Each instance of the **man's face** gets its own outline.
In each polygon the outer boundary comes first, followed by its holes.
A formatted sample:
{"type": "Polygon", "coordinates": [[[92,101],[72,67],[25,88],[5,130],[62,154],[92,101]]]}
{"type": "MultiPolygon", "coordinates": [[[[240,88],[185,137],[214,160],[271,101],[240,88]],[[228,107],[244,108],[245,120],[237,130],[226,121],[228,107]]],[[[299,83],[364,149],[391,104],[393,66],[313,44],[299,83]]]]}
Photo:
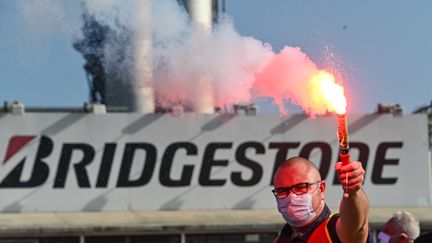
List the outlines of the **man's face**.
{"type": "MultiPolygon", "coordinates": [[[[286,188],[300,183],[311,182],[316,182],[320,181],[319,173],[315,171],[309,166],[303,163],[299,163],[288,167],[280,168],[277,172],[275,176],[274,183],[275,188],[286,188]]],[[[311,186],[308,189],[308,193],[314,193],[317,189],[321,190],[313,196],[312,205],[313,209],[317,210],[322,202],[320,201],[324,199],[325,183],[324,181],[320,184],[309,185],[311,186]]]]}
{"type": "Polygon", "coordinates": [[[405,234],[401,234],[401,232],[396,228],[398,228],[393,219],[391,219],[386,223],[382,232],[386,235],[380,234],[378,237],[380,241],[380,243],[399,243],[408,242],[408,240],[405,234]]]}

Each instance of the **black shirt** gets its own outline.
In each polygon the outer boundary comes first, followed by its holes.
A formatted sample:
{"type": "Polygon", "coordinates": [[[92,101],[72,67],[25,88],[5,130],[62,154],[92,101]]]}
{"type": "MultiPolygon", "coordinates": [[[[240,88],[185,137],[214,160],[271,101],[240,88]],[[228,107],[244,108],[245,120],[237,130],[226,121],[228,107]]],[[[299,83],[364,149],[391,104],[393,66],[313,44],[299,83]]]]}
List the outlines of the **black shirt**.
{"type": "Polygon", "coordinates": [[[415,239],[414,243],[428,243],[432,242],[432,232],[427,232],[429,233],[426,233],[422,235],[415,239]]]}

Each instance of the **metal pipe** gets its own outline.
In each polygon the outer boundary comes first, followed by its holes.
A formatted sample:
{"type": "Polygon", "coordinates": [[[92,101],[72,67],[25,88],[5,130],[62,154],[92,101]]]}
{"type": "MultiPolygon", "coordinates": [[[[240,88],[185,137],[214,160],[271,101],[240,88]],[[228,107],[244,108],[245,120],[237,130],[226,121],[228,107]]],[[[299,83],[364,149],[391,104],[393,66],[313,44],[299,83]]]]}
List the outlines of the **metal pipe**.
{"type": "MultiPolygon", "coordinates": [[[[214,101],[214,88],[212,85],[212,77],[207,74],[202,74],[197,77],[195,81],[195,85],[196,91],[194,95],[194,111],[198,113],[204,113],[209,114],[214,113],[215,108],[214,101]]],[[[184,4],[187,11],[192,21],[194,22],[201,28],[210,35],[212,30],[213,22],[213,8],[214,0],[184,0],[184,4]]]]}
{"type": "Polygon", "coordinates": [[[135,111],[145,113],[153,113],[155,110],[155,97],[153,85],[153,72],[152,51],[151,8],[151,0],[139,0],[135,10],[135,26],[140,28],[135,29],[132,42],[134,56],[133,57],[134,61],[133,74],[133,91],[134,99],[132,105],[132,110],[135,111]]]}
{"type": "Polygon", "coordinates": [[[193,21],[199,24],[204,28],[209,31],[211,31],[213,23],[213,0],[184,0],[184,3],[190,17],[192,21],[193,21]]]}

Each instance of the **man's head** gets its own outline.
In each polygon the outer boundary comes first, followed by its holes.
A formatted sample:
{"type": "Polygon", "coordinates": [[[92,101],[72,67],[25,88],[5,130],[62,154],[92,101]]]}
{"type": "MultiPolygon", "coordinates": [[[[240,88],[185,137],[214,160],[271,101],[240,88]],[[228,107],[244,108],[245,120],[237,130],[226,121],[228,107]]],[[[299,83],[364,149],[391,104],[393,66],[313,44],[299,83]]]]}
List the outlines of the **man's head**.
{"type": "Polygon", "coordinates": [[[408,212],[396,212],[386,223],[382,232],[378,236],[380,243],[407,243],[412,242],[418,237],[420,233],[420,229],[419,222],[415,219],[413,215],[408,212]]]}
{"type": "Polygon", "coordinates": [[[281,164],[277,170],[274,177],[274,184],[275,190],[273,190],[277,200],[279,210],[287,222],[289,224],[294,228],[301,228],[310,224],[323,210],[324,204],[325,181],[321,181],[321,176],[316,166],[309,160],[299,157],[292,157],[281,164]],[[312,205],[305,205],[310,203],[312,205]]]}

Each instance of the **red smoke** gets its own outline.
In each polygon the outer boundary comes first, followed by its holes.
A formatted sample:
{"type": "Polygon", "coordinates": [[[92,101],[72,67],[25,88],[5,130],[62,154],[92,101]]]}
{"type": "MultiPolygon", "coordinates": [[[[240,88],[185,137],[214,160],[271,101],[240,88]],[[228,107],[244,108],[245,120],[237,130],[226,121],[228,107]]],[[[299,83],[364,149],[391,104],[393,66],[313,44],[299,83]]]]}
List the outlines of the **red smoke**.
{"type": "Polygon", "coordinates": [[[282,114],[286,113],[283,102],[288,100],[303,107],[306,111],[311,108],[307,104],[307,97],[304,96],[308,93],[308,81],[318,70],[315,64],[298,48],[286,47],[279,53],[274,55],[270,63],[266,66],[262,72],[257,73],[254,88],[260,96],[272,97],[275,103],[279,108],[282,114]]]}

